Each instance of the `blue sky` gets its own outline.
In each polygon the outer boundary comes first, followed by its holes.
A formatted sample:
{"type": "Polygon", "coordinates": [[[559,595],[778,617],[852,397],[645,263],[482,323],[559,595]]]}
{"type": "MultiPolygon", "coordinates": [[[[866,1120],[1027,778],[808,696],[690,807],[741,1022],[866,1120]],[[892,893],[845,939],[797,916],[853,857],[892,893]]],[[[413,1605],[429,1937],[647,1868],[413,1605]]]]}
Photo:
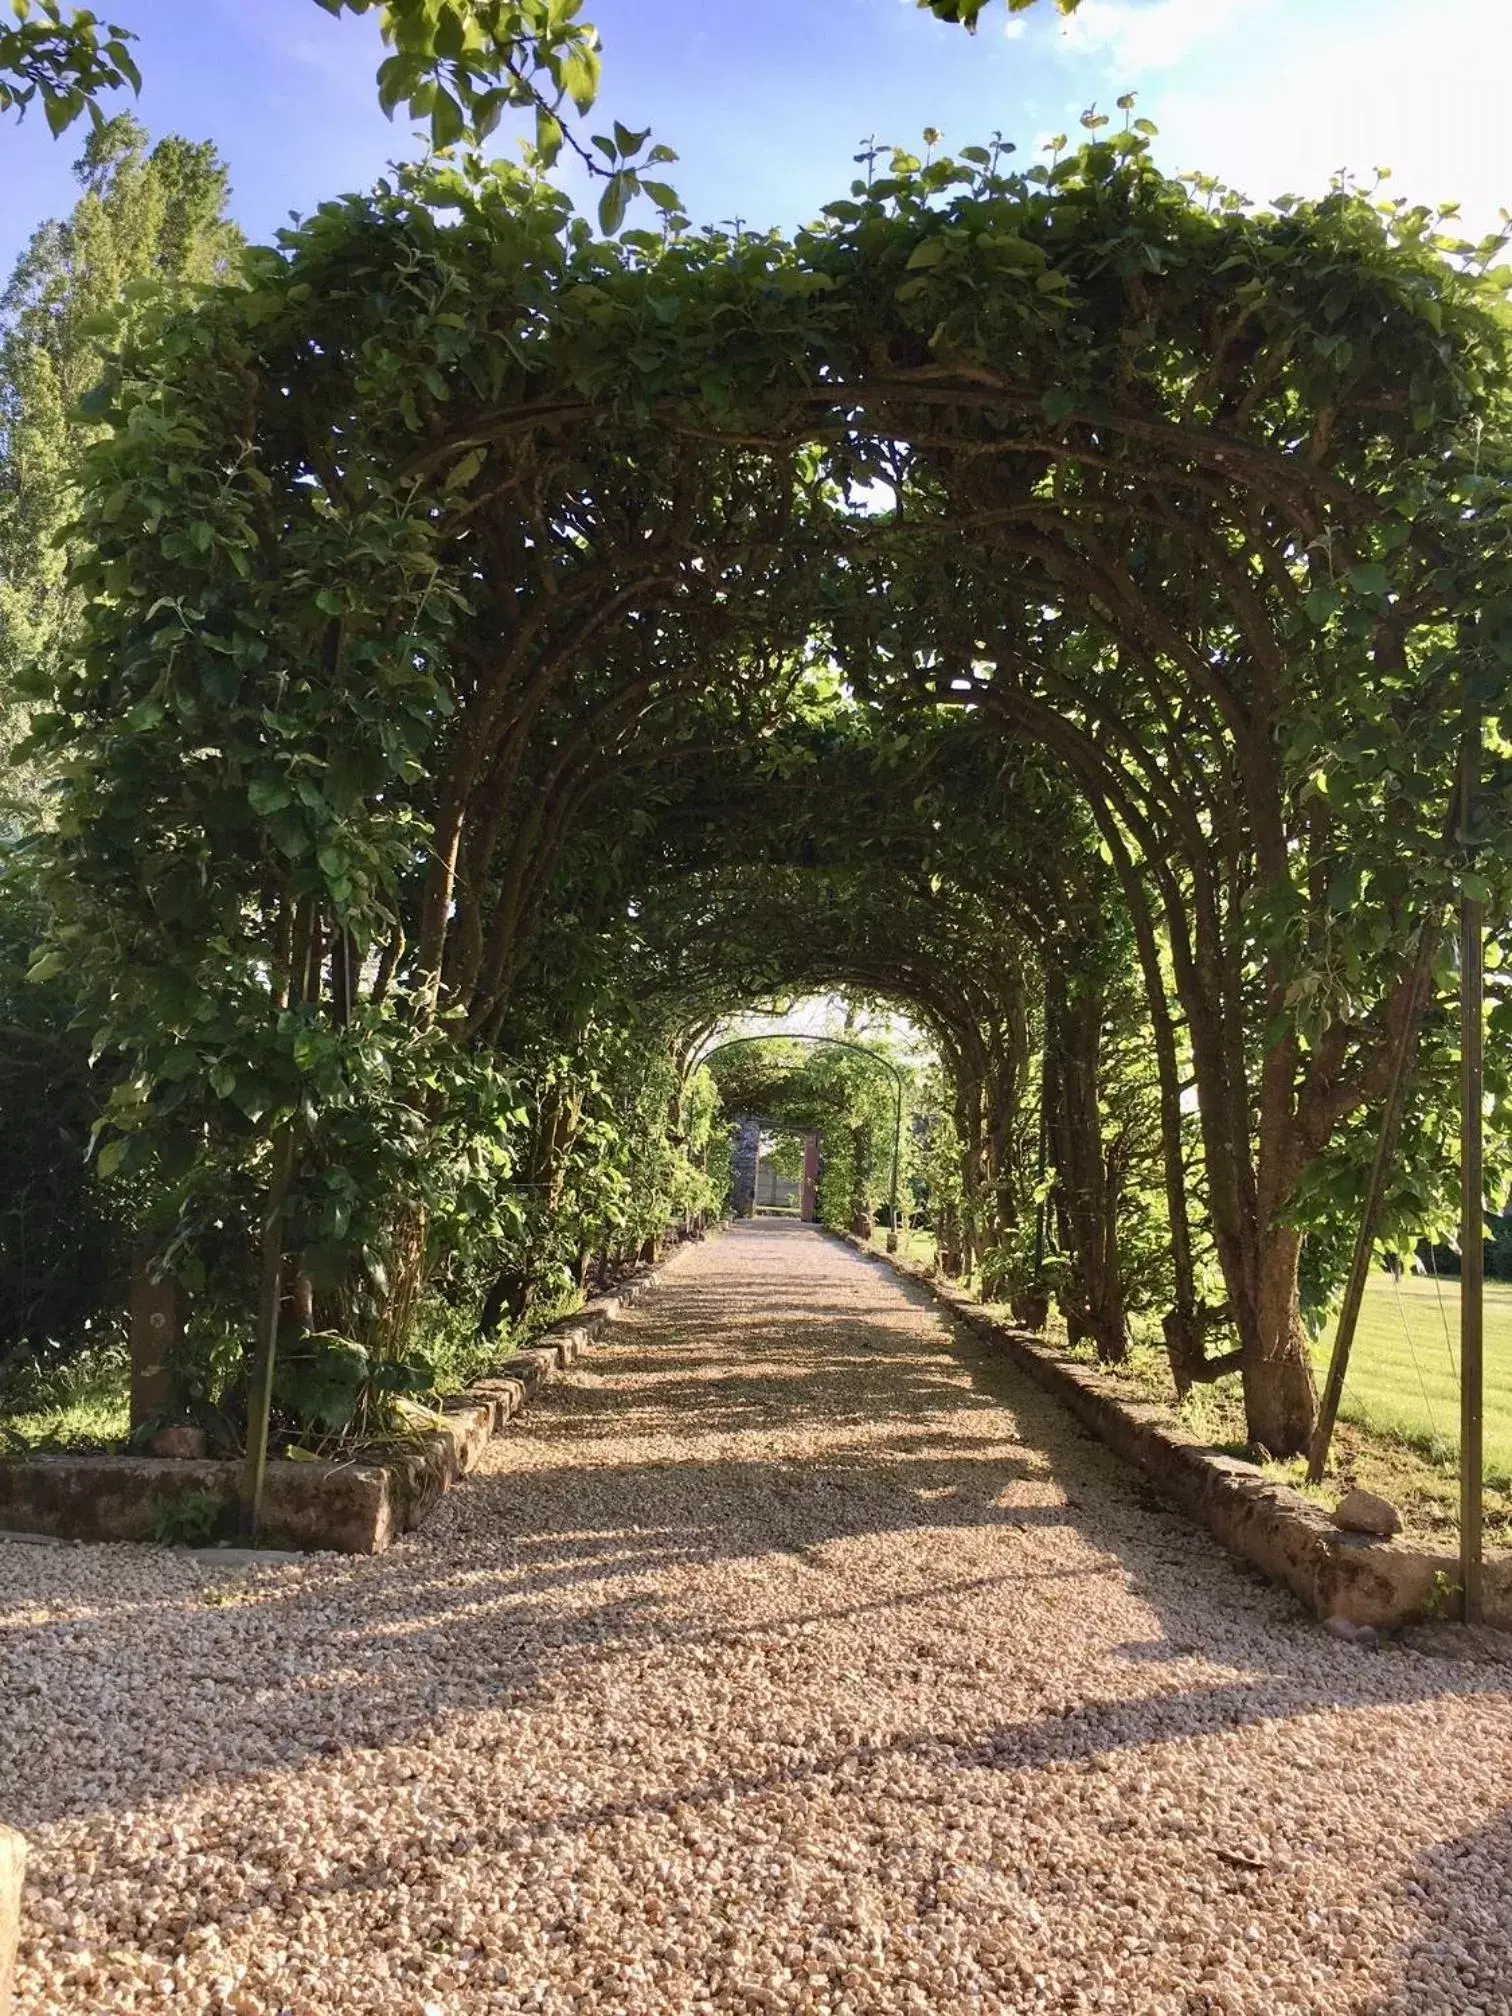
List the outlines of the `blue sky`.
{"type": "MultiPolygon", "coordinates": [[[[910,0],[584,0],[606,46],[601,115],[654,128],[682,157],[670,174],[696,219],[793,225],[845,188],[862,135],[912,143],[932,123],[956,146],[1002,129],[1028,154],[1095,100],[1105,109],[1127,88],[1162,129],[1157,148],[1168,166],[1214,171],[1255,198],[1321,189],[1333,168],[1393,165],[1395,190],[1426,200],[1459,197],[1472,224],[1486,228],[1512,199],[1512,0],[1088,0],[1070,25],[1058,21],[1048,1],[1012,22],[998,6],[973,40],[917,11],[910,0]]],[[[372,79],[380,49],[372,21],[330,18],[310,0],[95,0],[100,12],[137,30],[145,86],[137,111],[151,130],[214,140],[231,168],[234,213],[251,236],[265,238],[294,210],[372,180],[392,157],[415,148],[405,123],[389,124],[377,109],[372,79]]],[[[7,268],[35,223],[72,203],[73,135],[54,143],[36,115],[0,126],[0,265],[7,268]]]]}

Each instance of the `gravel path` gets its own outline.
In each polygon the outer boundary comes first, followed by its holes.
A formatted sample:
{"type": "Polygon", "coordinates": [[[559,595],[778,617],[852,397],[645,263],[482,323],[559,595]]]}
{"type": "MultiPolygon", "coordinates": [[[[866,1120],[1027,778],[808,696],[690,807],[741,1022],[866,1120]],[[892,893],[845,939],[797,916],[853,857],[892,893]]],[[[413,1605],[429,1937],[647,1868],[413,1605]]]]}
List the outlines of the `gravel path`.
{"type": "Polygon", "coordinates": [[[620,1331],[493,1445],[487,1469],[387,1557],[216,1573],[150,1548],[0,1546],[0,1811],[34,1839],[19,2009],[455,2016],[476,2012],[969,2011],[1486,2012],[1512,2011],[1512,1668],[1340,1645],[1157,1504],[1045,1399],[956,1344],[924,1294],[808,1229],[764,1222],[683,1253],[620,1331]]]}

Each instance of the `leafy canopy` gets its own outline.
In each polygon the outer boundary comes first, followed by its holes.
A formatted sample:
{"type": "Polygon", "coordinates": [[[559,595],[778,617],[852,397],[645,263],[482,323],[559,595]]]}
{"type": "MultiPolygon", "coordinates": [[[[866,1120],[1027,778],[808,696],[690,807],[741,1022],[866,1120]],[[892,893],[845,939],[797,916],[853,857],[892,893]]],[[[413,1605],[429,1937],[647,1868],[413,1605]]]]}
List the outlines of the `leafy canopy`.
{"type": "MultiPolygon", "coordinates": [[[[1136,124],[1080,150],[1010,175],[992,148],[924,161],[900,149],[799,234],[594,232],[537,173],[459,162],[329,206],[250,262],[247,282],[143,333],[101,401],[111,432],[90,453],[85,632],[38,724],[38,746],[67,766],[56,854],[66,914],[40,970],[73,969],[131,1074],[109,1113],[110,1154],[192,1213],[225,1173],[255,1191],[271,1126],[301,1132],[300,1228],[398,1253],[403,1197],[439,1201],[521,1056],[588,1056],[637,987],[627,945],[651,938],[651,904],[621,874],[642,842],[674,859],[667,781],[705,739],[757,743],[798,764],[782,724],[853,697],[885,735],[958,709],[989,766],[1037,743],[1078,793],[1106,870],[992,896],[1018,923],[1045,904],[1090,975],[1107,949],[1065,926],[1126,903],[1152,1005],[1174,999],[1198,1092],[1208,1212],[1268,1447],[1297,1446],[1311,1403],[1295,1300],[1299,1219],[1329,1190],[1314,1180],[1375,1091],[1410,996],[1403,959],[1462,864],[1445,830],[1465,667],[1500,705],[1509,650],[1505,289],[1500,240],[1462,249],[1435,218],[1348,188],[1258,214],[1206,183],[1161,175],[1136,124]],[[1292,1384],[1268,1419],[1259,1398],[1277,1364],[1292,1384]]],[[[932,814],[957,837],[915,852],[916,944],[945,938],[996,955],[974,920],[960,797],[932,814]]],[[[583,1106],[560,1074],[536,1127],[549,1170],[556,1125],[583,1138],[583,1106]]],[[[1098,1001],[1068,974],[1066,1052],[1083,1061],[1098,1001]]],[[[667,999],[662,1039],[719,1005],[712,968],[699,998],[667,999]]],[[[1500,805],[1487,822],[1485,888],[1500,904],[1506,875],[1500,805]]],[[[701,806],[711,847],[739,844],[718,797],[701,806]]],[[[1010,1026],[973,1046],[995,1073],[1012,1063],[1010,1026]]]]}
{"type": "MultiPolygon", "coordinates": [[[[598,94],[599,60],[596,32],[578,17],[580,0],[314,0],[328,14],[377,14],[390,53],[378,70],[379,101],[390,115],[399,104],[429,123],[433,145],[443,149],[464,138],[486,139],[507,108],[531,107],[550,120],[565,102],[585,112],[598,94]]],[[[140,91],[141,79],[128,45],[138,38],[121,25],[104,26],[89,9],[64,10],[61,0],[10,0],[16,24],[0,27],[0,112],[23,114],[34,100],[40,101],[50,129],[58,135],[85,113],[101,125],[100,94],[120,87],[140,91]]]]}

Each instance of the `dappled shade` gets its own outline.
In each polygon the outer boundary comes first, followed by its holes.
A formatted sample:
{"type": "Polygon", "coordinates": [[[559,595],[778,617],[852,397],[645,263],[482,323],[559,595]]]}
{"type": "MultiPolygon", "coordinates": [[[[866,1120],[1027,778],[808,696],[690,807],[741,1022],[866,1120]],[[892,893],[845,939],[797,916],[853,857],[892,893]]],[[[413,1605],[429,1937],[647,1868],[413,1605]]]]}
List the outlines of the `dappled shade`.
{"type": "MultiPolygon", "coordinates": [[[[1040,1292],[1044,1242],[1026,1252],[1022,1104],[1042,1096],[1057,1187],[1052,1226],[1070,1320],[1117,1356],[1135,1289],[1120,1249],[1138,1187],[1147,1248],[1167,1249],[1164,1326],[1179,1384],[1210,1373],[1209,1330],[1236,1349],[1252,1438],[1281,1455],[1305,1446],[1314,1414],[1300,1303],[1335,1284],[1393,1040],[1422,1004],[1409,950],[1459,867],[1450,812],[1462,699],[1503,691],[1509,576],[1503,453],[1506,317],[1491,245],[1457,253],[1430,217],[1350,190],[1257,213],[1200,179],[1168,180],[1130,129],[1018,174],[995,148],[927,162],[902,154],[796,235],[672,231],[601,241],[526,171],[435,169],[322,208],[223,290],[130,347],[98,408],[113,430],[89,458],[84,636],[39,741],[66,769],[56,855],[63,913],[49,958],[77,968],[107,1044],[130,1061],[104,1154],[157,1190],[171,1263],[203,1285],[206,1223],[272,1209],[343,1328],[401,1335],[425,1281],[515,1242],[517,1271],[712,1201],[680,1175],[678,1071],[697,1030],[775,987],[824,980],[904,1004],[939,1038],[964,1149],[963,1248],[1001,1249],[1010,1286],[1040,1292]],[[617,1046],[664,1061],[658,1090],[642,1075],[623,1176],[565,1231],[573,1150],[617,1046]],[[1146,1125],[1109,1123],[1114,1043],[1147,1059],[1146,1125]],[[1157,1153],[1136,1186],[1112,1140],[1157,1153]],[[793,928],[753,934],[744,920],[782,904],[793,928]]],[[[1436,1209],[1449,1041],[1429,1017],[1395,1207],[1436,1209]]],[[[1483,876],[1501,900],[1500,811],[1486,806],[1483,876]]]]}

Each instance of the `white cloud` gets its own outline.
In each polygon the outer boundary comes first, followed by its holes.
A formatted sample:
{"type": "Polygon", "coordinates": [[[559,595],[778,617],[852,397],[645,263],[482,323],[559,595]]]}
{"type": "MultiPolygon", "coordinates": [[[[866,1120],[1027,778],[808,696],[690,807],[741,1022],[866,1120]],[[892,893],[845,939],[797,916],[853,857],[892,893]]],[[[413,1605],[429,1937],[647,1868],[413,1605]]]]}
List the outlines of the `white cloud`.
{"type": "Polygon", "coordinates": [[[1068,20],[1062,32],[1069,49],[1102,56],[1127,79],[1150,70],[1170,68],[1185,61],[1200,45],[1215,40],[1230,31],[1242,16],[1252,12],[1256,0],[1146,0],[1084,0],[1077,13],[1068,20]]]}
{"type": "Polygon", "coordinates": [[[1184,74],[1150,84],[1139,106],[1159,124],[1158,154],[1166,165],[1214,171],[1259,201],[1288,190],[1320,195],[1335,169],[1346,168],[1367,179],[1378,163],[1394,170],[1388,192],[1418,201],[1463,200],[1465,220],[1473,231],[1494,227],[1498,206],[1512,204],[1512,133],[1503,106],[1512,70],[1512,8],[1503,0],[1349,0],[1337,15],[1319,11],[1312,0],[1281,0],[1270,20],[1272,32],[1233,34],[1184,74]]]}

